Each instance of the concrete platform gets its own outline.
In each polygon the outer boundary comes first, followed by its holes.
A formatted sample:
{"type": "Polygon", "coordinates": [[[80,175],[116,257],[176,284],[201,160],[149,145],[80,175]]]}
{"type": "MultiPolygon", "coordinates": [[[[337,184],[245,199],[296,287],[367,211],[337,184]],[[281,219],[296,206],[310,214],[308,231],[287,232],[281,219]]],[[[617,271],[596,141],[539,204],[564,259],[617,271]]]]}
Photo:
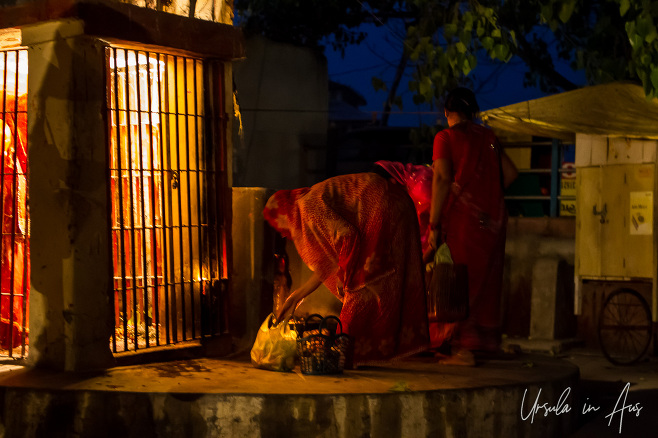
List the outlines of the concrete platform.
{"type": "Polygon", "coordinates": [[[8,366],[0,375],[1,409],[0,437],[13,437],[305,437],[565,437],[574,429],[575,409],[565,413],[564,404],[575,405],[579,376],[578,367],[565,360],[538,355],[521,355],[485,360],[470,368],[438,365],[432,357],[418,357],[381,367],[370,367],[328,376],[309,376],[297,372],[281,373],[255,369],[244,359],[195,359],[113,368],[97,374],[72,374],[8,366]]]}

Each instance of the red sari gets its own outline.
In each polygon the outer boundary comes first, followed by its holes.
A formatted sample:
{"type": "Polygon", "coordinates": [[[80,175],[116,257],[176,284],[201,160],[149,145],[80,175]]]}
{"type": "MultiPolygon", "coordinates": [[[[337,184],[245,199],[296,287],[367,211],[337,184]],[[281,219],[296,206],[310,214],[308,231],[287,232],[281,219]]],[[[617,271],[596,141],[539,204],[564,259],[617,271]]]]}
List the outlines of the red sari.
{"type": "Polygon", "coordinates": [[[429,248],[429,217],[431,202],[431,190],[433,173],[432,168],[426,165],[417,165],[409,163],[405,164],[398,162],[386,161],[382,160],[374,163],[387,171],[394,179],[405,187],[414,204],[416,211],[420,228],[420,234],[423,254],[429,248]]]}
{"type": "Polygon", "coordinates": [[[359,365],[390,360],[419,352],[428,348],[429,339],[423,273],[418,224],[413,205],[403,187],[372,173],[336,176],[308,188],[278,191],[269,200],[264,210],[264,218],[284,236],[291,239],[304,262],[343,303],[340,317],[344,331],[355,339],[354,364],[359,365]]]}
{"type": "Polygon", "coordinates": [[[471,122],[464,122],[437,133],[434,141],[433,160],[446,159],[452,163],[454,179],[450,193],[441,213],[442,231],[454,262],[467,264],[469,285],[470,316],[467,320],[458,324],[454,343],[464,348],[472,350],[496,350],[500,342],[500,306],[504,264],[507,215],[504,199],[500,161],[500,146],[493,132],[489,129],[471,122]]]}
{"type": "MultiPolygon", "coordinates": [[[[417,165],[409,163],[405,164],[399,162],[385,161],[382,160],[375,163],[384,169],[397,181],[405,187],[414,204],[421,232],[421,243],[423,254],[429,250],[429,239],[430,229],[429,218],[431,203],[431,196],[433,172],[432,168],[426,165],[417,165]]],[[[429,321],[429,329],[431,342],[430,344],[431,348],[439,348],[448,340],[453,336],[456,324],[454,323],[440,323],[429,321]]],[[[427,274],[426,279],[428,284],[431,277],[427,274]]]]}

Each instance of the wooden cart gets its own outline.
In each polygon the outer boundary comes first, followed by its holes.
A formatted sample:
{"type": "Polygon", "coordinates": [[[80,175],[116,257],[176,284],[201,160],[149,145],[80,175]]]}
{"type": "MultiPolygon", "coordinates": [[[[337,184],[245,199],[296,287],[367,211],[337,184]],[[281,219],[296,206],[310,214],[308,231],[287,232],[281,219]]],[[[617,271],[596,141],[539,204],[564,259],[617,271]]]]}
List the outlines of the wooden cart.
{"type": "Polygon", "coordinates": [[[599,290],[606,290],[600,301],[600,310],[590,322],[596,328],[602,353],[613,363],[621,365],[632,364],[646,356],[653,336],[657,312],[657,244],[655,194],[658,181],[656,174],[657,141],[578,134],[576,138],[577,198],[575,286],[576,290],[575,313],[579,316],[583,310],[583,301],[592,302],[592,298],[584,295],[587,286],[600,284],[599,290]]]}

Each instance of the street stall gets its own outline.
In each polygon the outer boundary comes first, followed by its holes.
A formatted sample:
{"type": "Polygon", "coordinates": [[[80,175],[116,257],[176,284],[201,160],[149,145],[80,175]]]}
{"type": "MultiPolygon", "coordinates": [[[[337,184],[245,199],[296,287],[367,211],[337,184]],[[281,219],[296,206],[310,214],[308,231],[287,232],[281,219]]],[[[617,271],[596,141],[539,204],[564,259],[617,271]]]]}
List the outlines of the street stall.
{"type": "Polygon", "coordinates": [[[657,182],[655,174],[658,133],[658,99],[648,100],[640,86],[628,83],[611,83],[577,90],[487,111],[482,118],[494,129],[567,140],[575,142],[576,193],[575,284],[574,312],[581,319],[579,336],[593,338],[607,358],[615,364],[631,364],[643,358],[649,350],[657,317],[657,251],[654,195],[657,182]]]}

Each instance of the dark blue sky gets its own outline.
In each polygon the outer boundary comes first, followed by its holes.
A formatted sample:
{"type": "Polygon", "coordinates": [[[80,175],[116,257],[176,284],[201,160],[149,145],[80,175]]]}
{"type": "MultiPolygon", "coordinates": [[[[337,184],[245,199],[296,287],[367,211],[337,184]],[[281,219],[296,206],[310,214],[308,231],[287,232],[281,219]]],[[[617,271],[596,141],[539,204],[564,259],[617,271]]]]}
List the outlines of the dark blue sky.
{"type": "MultiPolygon", "coordinates": [[[[372,25],[363,27],[369,32],[366,40],[357,46],[351,46],[346,50],[344,59],[330,48],[325,51],[328,61],[329,76],[331,80],[350,86],[358,92],[367,100],[367,104],[359,109],[367,112],[380,111],[387,96],[384,91],[375,92],[371,84],[371,77],[378,76],[390,83],[394,75],[401,48],[401,38],[394,26],[378,27],[372,25]]],[[[523,80],[525,65],[515,57],[507,64],[491,62],[487,57],[481,57],[478,61],[478,66],[472,73],[475,84],[473,88],[476,93],[480,107],[485,110],[545,96],[541,91],[535,88],[523,88],[523,80]]],[[[439,113],[427,107],[418,107],[413,104],[408,86],[409,76],[405,76],[401,83],[398,92],[403,94],[403,112],[392,114],[389,121],[390,126],[417,125],[420,117],[425,124],[435,124],[439,113]]],[[[573,73],[567,64],[558,65],[559,70],[577,84],[584,85],[585,81],[582,73],[573,73]]],[[[396,106],[393,111],[400,111],[396,106]]]]}

